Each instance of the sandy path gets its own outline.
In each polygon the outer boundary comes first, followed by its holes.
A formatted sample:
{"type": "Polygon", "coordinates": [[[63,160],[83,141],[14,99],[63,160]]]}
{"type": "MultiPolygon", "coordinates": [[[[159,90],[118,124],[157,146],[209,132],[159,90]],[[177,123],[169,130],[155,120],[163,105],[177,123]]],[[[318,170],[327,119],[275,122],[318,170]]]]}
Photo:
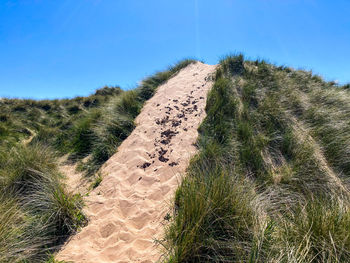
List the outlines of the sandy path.
{"type": "Polygon", "coordinates": [[[159,87],[156,93],[146,104],[136,120],[137,126],[130,136],[120,146],[118,152],[109,159],[102,169],[102,173],[106,174],[100,186],[95,189],[87,199],[87,213],[90,219],[88,226],[84,228],[68,242],[58,254],[57,259],[79,262],[156,262],[161,254],[153,239],[162,237],[163,231],[164,217],[169,208],[169,203],[178,185],[180,179],[179,175],[184,172],[191,157],[196,151],[194,145],[198,134],[196,130],[206,115],[204,109],[208,90],[212,87],[212,82],[207,80],[209,75],[215,71],[215,66],[208,65],[197,62],[181,70],[178,74],[163,85],[159,87]]]}
{"type": "Polygon", "coordinates": [[[79,172],[77,169],[77,163],[72,163],[72,162],[68,160],[69,155],[68,154],[58,159],[59,163],[58,167],[60,171],[64,176],[64,181],[66,189],[70,192],[74,193],[74,194],[78,193],[82,195],[85,195],[89,190],[88,188],[94,178],[87,178],[85,177],[83,172],[79,172]]]}

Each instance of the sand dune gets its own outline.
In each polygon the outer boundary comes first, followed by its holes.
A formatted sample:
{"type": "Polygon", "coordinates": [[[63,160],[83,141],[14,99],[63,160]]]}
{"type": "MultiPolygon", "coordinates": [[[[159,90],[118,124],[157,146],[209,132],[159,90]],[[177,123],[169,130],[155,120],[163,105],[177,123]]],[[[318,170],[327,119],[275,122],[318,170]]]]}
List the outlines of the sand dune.
{"type": "Polygon", "coordinates": [[[102,168],[102,172],[105,176],[101,184],[87,198],[87,205],[86,212],[89,218],[89,224],[67,242],[57,256],[58,259],[77,262],[155,262],[160,258],[161,252],[155,244],[154,239],[161,238],[163,231],[164,218],[169,208],[169,203],[178,185],[179,181],[196,149],[193,145],[197,137],[197,128],[205,116],[204,110],[207,93],[212,84],[209,77],[215,70],[215,66],[208,65],[198,62],[183,69],[165,84],[159,87],[155,95],[146,104],[136,120],[137,126],[130,136],[123,142],[118,151],[102,168]]]}

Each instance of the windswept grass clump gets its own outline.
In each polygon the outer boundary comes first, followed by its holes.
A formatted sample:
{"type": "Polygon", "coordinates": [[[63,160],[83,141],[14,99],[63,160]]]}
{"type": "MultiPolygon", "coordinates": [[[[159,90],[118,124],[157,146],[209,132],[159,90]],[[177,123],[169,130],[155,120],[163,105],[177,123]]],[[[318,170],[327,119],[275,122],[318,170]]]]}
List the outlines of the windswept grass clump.
{"type": "Polygon", "coordinates": [[[276,230],[275,245],[275,252],[278,256],[274,258],[283,257],[286,262],[296,261],[303,262],[348,262],[350,255],[350,239],[348,231],[345,230],[350,228],[350,212],[346,204],[338,201],[332,200],[317,199],[319,200],[308,201],[305,205],[297,206],[297,210],[290,213],[290,217],[281,218],[281,222],[276,230]]]}
{"type": "Polygon", "coordinates": [[[235,262],[242,258],[248,258],[250,251],[249,247],[254,238],[254,223],[256,216],[253,203],[255,194],[251,187],[249,182],[219,167],[215,168],[211,168],[203,171],[203,163],[200,164],[201,169],[196,169],[196,172],[185,178],[177,192],[176,205],[176,216],[172,224],[167,231],[167,240],[169,241],[165,246],[170,256],[169,262],[223,262],[230,261],[235,262]]]}
{"type": "Polygon", "coordinates": [[[350,246],[348,233],[350,225],[348,171],[347,166],[349,162],[348,153],[350,148],[348,114],[350,110],[350,98],[348,92],[307,72],[294,70],[286,67],[277,67],[262,61],[245,61],[242,55],[226,56],[218,67],[214,85],[208,96],[206,111],[208,115],[199,130],[199,153],[192,161],[185,177],[176,194],[175,201],[175,212],[167,232],[164,244],[169,262],[350,262],[350,246]]]}
{"type": "Polygon", "coordinates": [[[32,250],[37,249],[34,244],[36,240],[31,239],[33,238],[38,239],[39,236],[33,237],[25,230],[30,228],[30,224],[26,220],[26,214],[19,208],[17,203],[12,199],[8,198],[1,194],[0,199],[0,262],[17,262],[21,260],[25,259],[32,254],[32,250]]]}
{"type": "Polygon", "coordinates": [[[61,176],[58,171],[56,161],[51,150],[38,145],[19,145],[6,152],[1,152],[0,161],[0,195],[1,199],[0,208],[1,212],[0,231],[0,242],[5,242],[0,246],[5,249],[1,256],[3,258],[1,262],[18,262],[19,260],[34,261],[36,262],[42,259],[68,236],[85,223],[85,216],[81,213],[82,201],[80,196],[67,193],[64,188],[60,180],[61,176]]]}

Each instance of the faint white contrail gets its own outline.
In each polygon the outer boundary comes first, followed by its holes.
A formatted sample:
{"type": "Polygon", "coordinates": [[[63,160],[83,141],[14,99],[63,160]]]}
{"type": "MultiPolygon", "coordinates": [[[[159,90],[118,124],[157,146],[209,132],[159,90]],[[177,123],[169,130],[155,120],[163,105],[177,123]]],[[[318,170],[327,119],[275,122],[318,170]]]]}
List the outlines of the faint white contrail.
{"type": "Polygon", "coordinates": [[[196,55],[197,59],[200,59],[200,48],[199,31],[199,15],[198,0],[194,0],[194,6],[195,4],[194,10],[195,14],[195,45],[196,55]]]}

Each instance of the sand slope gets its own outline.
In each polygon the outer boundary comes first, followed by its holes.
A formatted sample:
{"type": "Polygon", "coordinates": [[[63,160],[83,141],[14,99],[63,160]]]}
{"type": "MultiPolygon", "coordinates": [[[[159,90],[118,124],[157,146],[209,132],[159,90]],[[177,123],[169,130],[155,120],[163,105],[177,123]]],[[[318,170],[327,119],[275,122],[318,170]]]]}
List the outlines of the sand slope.
{"type": "Polygon", "coordinates": [[[207,77],[215,71],[215,66],[208,65],[198,62],[183,69],[165,84],[159,87],[155,95],[146,104],[136,120],[137,126],[130,136],[123,142],[118,151],[102,168],[102,174],[106,174],[100,186],[95,189],[87,199],[87,213],[89,217],[89,224],[70,240],[57,255],[58,259],[76,262],[156,262],[161,254],[154,242],[154,238],[160,238],[163,233],[164,216],[169,208],[169,203],[178,185],[180,179],[196,149],[193,145],[197,137],[197,128],[205,116],[204,110],[207,93],[213,83],[207,77]]]}

